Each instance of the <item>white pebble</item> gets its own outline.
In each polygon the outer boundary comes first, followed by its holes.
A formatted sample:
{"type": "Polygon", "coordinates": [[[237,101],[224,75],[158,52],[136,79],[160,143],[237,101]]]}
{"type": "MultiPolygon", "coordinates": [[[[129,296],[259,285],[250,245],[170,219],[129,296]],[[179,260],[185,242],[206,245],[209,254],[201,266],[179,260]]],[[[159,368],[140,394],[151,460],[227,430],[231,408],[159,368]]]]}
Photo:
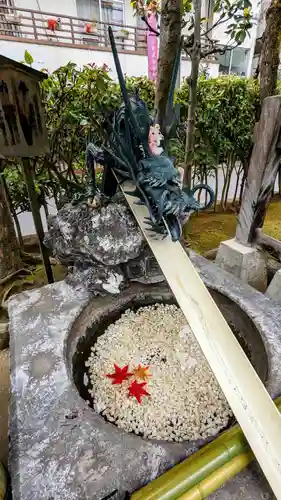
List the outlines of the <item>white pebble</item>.
{"type": "Polygon", "coordinates": [[[197,342],[180,309],[173,305],[157,304],[159,305],[142,307],[135,313],[129,309],[97,339],[95,346],[91,347],[91,355],[85,363],[92,387],[88,392],[94,399],[94,406],[97,412],[103,411],[109,420],[128,432],[142,433],[145,438],[175,441],[194,440],[214,436],[227,425],[232,412],[197,342]],[[132,378],[120,385],[112,385],[110,380],[105,375],[114,371],[114,363],[123,366],[129,363],[129,371],[139,364],[149,365],[152,376],[148,379],[147,390],[151,396],[144,396],[141,405],[133,398],[128,398],[128,390],[132,378]]]}

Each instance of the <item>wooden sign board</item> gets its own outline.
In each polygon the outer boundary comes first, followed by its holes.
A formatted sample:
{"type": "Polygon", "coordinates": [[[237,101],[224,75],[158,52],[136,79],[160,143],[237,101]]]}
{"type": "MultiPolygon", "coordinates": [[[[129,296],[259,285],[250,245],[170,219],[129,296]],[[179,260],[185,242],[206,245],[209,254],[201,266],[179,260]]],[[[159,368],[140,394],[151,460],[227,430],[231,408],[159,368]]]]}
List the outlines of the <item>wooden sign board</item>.
{"type": "Polygon", "coordinates": [[[44,117],[44,114],[41,100],[39,82],[41,78],[37,76],[38,72],[29,68],[25,71],[25,66],[15,62],[15,68],[12,64],[2,66],[0,61],[0,154],[5,157],[25,157],[38,156],[49,151],[48,140],[44,117]],[[23,70],[17,68],[22,65],[23,70]]]}

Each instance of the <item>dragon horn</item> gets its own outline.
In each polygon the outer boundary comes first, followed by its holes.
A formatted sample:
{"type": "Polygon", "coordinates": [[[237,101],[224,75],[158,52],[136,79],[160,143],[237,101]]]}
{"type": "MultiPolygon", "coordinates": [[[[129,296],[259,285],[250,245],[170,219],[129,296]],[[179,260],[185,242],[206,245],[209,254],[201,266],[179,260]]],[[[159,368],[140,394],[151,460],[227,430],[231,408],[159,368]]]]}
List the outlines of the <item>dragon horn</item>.
{"type": "Polygon", "coordinates": [[[112,51],[116,69],[119,82],[124,102],[133,128],[136,134],[143,144],[143,135],[141,131],[133,113],[126,86],[120,63],[114,38],[113,33],[111,26],[108,27],[108,32],[112,51]]]}

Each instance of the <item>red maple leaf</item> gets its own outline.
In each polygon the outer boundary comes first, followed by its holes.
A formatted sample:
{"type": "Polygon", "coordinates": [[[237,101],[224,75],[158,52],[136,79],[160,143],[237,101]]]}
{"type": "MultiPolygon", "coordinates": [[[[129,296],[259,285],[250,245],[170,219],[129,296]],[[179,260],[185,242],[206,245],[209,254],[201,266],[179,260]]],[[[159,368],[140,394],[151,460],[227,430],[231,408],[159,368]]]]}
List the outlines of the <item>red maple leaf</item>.
{"type": "Polygon", "coordinates": [[[123,381],[126,380],[133,375],[132,373],[128,372],[128,365],[127,365],[122,368],[121,369],[118,365],[114,364],[115,372],[111,374],[106,374],[106,377],[113,379],[112,384],[112,385],[117,384],[122,384],[123,381]]]}
{"type": "Polygon", "coordinates": [[[141,397],[145,395],[147,396],[151,396],[150,395],[144,388],[147,384],[146,382],[140,383],[139,384],[136,380],[132,382],[129,388],[129,397],[135,397],[140,405],[141,403],[141,397]]]}

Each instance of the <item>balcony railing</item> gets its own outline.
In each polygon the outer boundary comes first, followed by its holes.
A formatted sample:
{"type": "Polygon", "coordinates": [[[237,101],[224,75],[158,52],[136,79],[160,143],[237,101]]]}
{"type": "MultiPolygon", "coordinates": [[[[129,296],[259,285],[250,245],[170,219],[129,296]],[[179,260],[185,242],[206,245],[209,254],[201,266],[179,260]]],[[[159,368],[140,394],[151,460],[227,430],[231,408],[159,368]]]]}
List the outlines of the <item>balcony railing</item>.
{"type": "MultiPolygon", "coordinates": [[[[110,46],[108,34],[108,27],[109,23],[101,22],[94,22],[90,19],[75,17],[54,13],[12,7],[2,6],[0,1],[0,39],[5,40],[24,41],[28,43],[32,43],[61,46],[70,46],[78,48],[101,50],[109,50],[110,46]]],[[[110,23],[113,30],[117,47],[119,51],[142,53],[146,52],[146,29],[132,26],[126,26],[116,23],[110,23]]]]}

